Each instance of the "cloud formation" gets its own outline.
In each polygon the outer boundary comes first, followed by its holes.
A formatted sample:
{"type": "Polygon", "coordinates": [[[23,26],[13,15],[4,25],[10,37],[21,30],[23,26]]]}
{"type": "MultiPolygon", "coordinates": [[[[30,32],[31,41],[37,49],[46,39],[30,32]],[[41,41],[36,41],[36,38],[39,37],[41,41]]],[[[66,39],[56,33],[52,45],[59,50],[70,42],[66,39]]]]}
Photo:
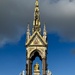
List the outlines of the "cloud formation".
{"type": "MultiPolygon", "coordinates": [[[[33,16],[34,10],[34,6],[35,0],[0,0],[0,46],[2,46],[7,43],[11,42],[15,42],[19,41],[21,37],[26,31],[27,24],[29,21],[31,26],[32,26],[33,16]]],[[[62,39],[63,40],[69,41],[71,42],[75,42],[75,0],[39,0],[40,11],[41,21],[41,25],[45,24],[43,23],[46,22],[48,33],[52,33],[50,32],[57,33],[62,39]]]]}

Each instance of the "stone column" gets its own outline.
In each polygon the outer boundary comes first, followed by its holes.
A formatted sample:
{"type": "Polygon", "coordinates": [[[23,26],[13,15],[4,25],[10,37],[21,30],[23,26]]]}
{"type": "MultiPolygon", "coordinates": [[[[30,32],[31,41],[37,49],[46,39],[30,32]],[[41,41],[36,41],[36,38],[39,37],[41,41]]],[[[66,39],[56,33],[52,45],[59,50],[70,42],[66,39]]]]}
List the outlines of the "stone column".
{"type": "Polygon", "coordinates": [[[30,59],[30,68],[29,66],[30,71],[30,75],[32,75],[32,61],[30,59]]]}
{"type": "Polygon", "coordinates": [[[42,61],[42,65],[43,71],[43,75],[47,75],[46,72],[47,67],[46,62],[46,58],[43,58],[42,61]]]}
{"type": "Polygon", "coordinates": [[[27,59],[26,68],[26,75],[32,75],[32,61],[29,59],[27,59]]]}

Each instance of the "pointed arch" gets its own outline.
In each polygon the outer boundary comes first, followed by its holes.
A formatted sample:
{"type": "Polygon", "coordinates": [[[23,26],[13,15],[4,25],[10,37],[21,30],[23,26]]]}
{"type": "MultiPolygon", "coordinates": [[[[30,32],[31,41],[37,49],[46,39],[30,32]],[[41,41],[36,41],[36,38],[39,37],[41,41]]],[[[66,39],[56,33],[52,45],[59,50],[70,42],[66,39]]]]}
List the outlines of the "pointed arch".
{"type": "Polygon", "coordinates": [[[30,58],[32,61],[35,60],[36,57],[39,57],[42,62],[42,60],[43,56],[42,58],[43,53],[39,50],[35,50],[31,52],[30,57],[30,58]]]}

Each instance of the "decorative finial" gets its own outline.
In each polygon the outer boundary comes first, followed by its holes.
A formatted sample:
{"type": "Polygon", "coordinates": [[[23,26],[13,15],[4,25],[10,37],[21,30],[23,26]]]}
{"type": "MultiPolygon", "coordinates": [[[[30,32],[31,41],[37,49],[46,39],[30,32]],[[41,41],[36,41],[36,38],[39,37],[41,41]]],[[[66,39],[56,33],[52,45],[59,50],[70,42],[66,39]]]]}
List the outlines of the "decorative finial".
{"type": "Polygon", "coordinates": [[[35,5],[34,15],[33,28],[34,33],[36,31],[40,32],[41,28],[40,30],[40,15],[39,8],[39,4],[38,0],[36,0],[35,5]]]}
{"type": "Polygon", "coordinates": [[[27,31],[27,42],[30,38],[30,31],[29,24],[28,22],[27,31]]]}
{"type": "Polygon", "coordinates": [[[36,6],[40,5],[38,4],[38,0],[36,0],[35,5],[36,6]]]}
{"type": "Polygon", "coordinates": [[[44,30],[46,33],[46,24],[44,22],[44,30]]]}
{"type": "Polygon", "coordinates": [[[29,24],[28,22],[27,31],[28,33],[29,30],[29,24]]]}
{"type": "Polygon", "coordinates": [[[46,40],[47,35],[46,26],[44,23],[43,35],[43,38],[46,40]]]}
{"type": "Polygon", "coordinates": [[[43,35],[46,36],[47,34],[46,28],[46,24],[44,23],[43,35]]]}

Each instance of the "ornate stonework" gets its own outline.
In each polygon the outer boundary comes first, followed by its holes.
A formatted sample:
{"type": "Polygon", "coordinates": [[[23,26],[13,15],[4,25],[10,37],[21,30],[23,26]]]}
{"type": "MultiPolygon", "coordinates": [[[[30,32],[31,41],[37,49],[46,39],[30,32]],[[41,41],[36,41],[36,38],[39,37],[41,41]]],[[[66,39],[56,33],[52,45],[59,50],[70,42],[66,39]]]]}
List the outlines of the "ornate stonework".
{"type": "Polygon", "coordinates": [[[32,31],[32,35],[31,35],[29,27],[29,23],[28,25],[27,32],[27,38],[25,46],[26,44],[26,62],[27,60],[26,65],[26,75],[32,75],[32,64],[35,59],[36,56],[38,56],[42,62],[42,66],[43,74],[44,75],[48,74],[46,73],[47,69],[47,39],[46,41],[47,37],[46,26],[44,25],[43,35],[41,35],[40,21],[39,5],[38,0],[36,0],[35,5],[34,18],[32,31]]]}

